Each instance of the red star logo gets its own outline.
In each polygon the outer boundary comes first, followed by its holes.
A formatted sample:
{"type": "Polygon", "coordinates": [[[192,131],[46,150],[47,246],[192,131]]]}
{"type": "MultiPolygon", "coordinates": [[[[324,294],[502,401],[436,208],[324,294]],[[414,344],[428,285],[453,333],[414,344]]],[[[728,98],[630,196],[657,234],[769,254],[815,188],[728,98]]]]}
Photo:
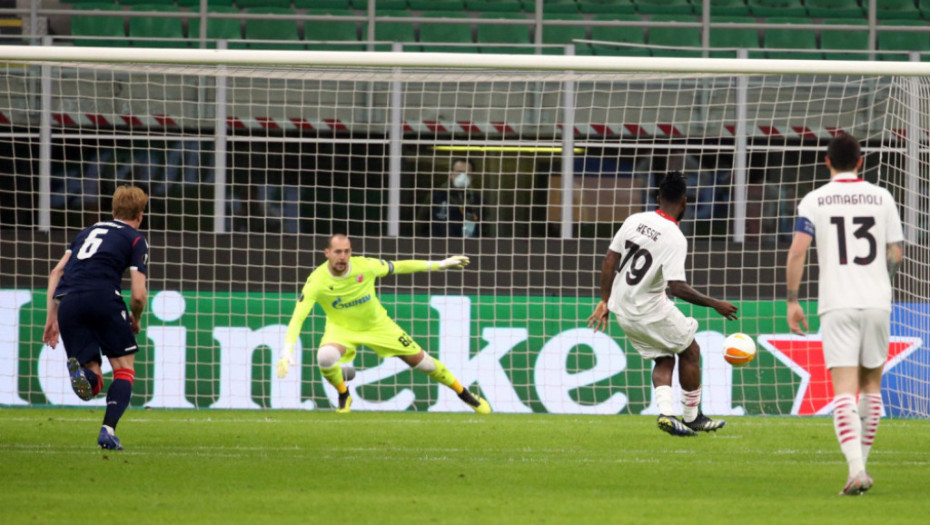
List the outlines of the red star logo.
{"type": "Polygon", "coordinates": [[[364,279],[364,278],[363,274],[360,274],[356,276],[356,280],[358,283],[362,283],[364,279]]]}
{"type": "MultiPolygon", "coordinates": [[[[788,334],[759,335],[758,342],[784,364],[793,370],[802,379],[790,413],[798,415],[823,415],[831,413],[833,408],[833,391],[828,370],[825,365],[822,347],[822,337],[818,335],[799,336],[788,334]]],[[[888,359],[883,370],[887,372],[922,345],[921,338],[901,337],[890,337],[888,359]]]]}

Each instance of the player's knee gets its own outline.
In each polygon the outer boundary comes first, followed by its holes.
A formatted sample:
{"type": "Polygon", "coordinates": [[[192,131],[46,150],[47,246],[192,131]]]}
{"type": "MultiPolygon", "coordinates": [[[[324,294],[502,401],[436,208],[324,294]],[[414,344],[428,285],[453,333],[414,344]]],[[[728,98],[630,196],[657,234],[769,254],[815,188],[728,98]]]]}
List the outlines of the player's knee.
{"type": "Polygon", "coordinates": [[[322,368],[331,368],[338,363],[342,355],[338,348],[328,345],[324,345],[317,350],[317,359],[318,365],[322,368]]]}
{"type": "Polygon", "coordinates": [[[429,355],[425,354],[423,359],[413,368],[419,371],[428,374],[436,370],[436,363],[434,359],[429,355]]]}

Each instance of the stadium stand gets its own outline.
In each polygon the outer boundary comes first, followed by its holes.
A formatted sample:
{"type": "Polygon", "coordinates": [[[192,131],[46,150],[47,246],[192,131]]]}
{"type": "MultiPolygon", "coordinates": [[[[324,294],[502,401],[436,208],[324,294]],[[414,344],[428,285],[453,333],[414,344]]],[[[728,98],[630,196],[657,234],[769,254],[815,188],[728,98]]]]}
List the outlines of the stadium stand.
{"type": "Polygon", "coordinates": [[[880,20],[920,20],[920,11],[913,0],[881,0],[876,2],[876,18],[880,20]]]}
{"type": "MultiPolygon", "coordinates": [[[[489,24],[479,22],[476,27],[476,41],[480,46],[480,52],[487,53],[531,54],[536,51],[530,46],[532,42],[528,25],[511,25],[489,24]],[[488,44],[524,44],[518,47],[496,46],[488,44]]],[[[527,20],[523,14],[515,13],[494,12],[481,14],[481,19],[501,19],[506,18],[527,20]]]]}
{"type": "MultiPolygon", "coordinates": [[[[425,24],[421,23],[419,33],[423,51],[430,52],[457,52],[476,53],[478,48],[474,44],[471,25],[466,23],[458,24],[425,24]],[[432,43],[453,44],[455,45],[427,45],[432,43]]],[[[466,13],[449,11],[440,11],[438,12],[424,12],[421,16],[439,18],[470,18],[466,13]]]]}
{"type": "MultiPolygon", "coordinates": [[[[570,14],[577,14],[579,11],[578,3],[574,0],[544,0],[543,5],[543,9],[544,13],[555,14],[561,13],[570,14]]],[[[535,13],[536,7],[535,1],[526,1],[524,4],[524,10],[529,13],[535,13]]]]}
{"type": "MultiPolygon", "coordinates": [[[[750,12],[749,8],[744,0],[711,0],[710,4],[711,16],[748,16],[750,12]]],[[[703,14],[703,0],[694,2],[695,13],[699,14],[703,14]]]]}
{"type": "Polygon", "coordinates": [[[329,10],[346,11],[351,9],[351,4],[350,0],[293,0],[294,7],[298,9],[329,10]]]}
{"type": "MultiPolygon", "coordinates": [[[[548,26],[544,27],[542,40],[543,44],[558,45],[572,44],[574,39],[585,40],[587,31],[584,25],[578,25],[576,26],[548,26]]],[[[584,17],[577,14],[553,13],[551,14],[544,14],[544,19],[570,20],[583,21],[584,17]]],[[[543,48],[543,54],[563,54],[564,50],[560,48],[543,48]]],[[[588,44],[576,44],[576,46],[588,47],[588,44]]],[[[576,54],[579,54],[576,48],[576,54]]]]}
{"type": "MultiPolygon", "coordinates": [[[[591,26],[591,40],[598,41],[645,45],[646,44],[643,27],[599,26],[591,26]]],[[[633,47],[615,46],[595,43],[591,45],[590,52],[596,55],[625,56],[649,56],[650,54],[646,47],[633,47]]],[[[639,16],[619,16],[603,14],[594,16],[594,20],[643,21],[639,16]]]]}
{"type": "Polygon", "coordinates": [[[522,11],[523,5],[520,0],[466,0],[466,8],[471,11],[484,12],[518,13],[522,11]]]}
{"type": "MultiPolygon", "coordinates": [[[[737,56],[737,49],[749,49],[749,58],[762,58],[763,54],[756,50],[760,48],[759,37],[759,30],[752,28],[738,28],[716,27],[711,30],[709,41],[711,48],[732,48],[732,50],[711,50],[708,56],[712,58],[732,58],[737,56]]],[[[744,16],[740,17],[715,17],[711,19],[711,23],[755,23],[755,18],[744,16]]]]}
{"type": "MultiPolygon", "coordinates": [[[[904,61],[909,60],[907,52],[913,51],[920,52],[930,51],[930,33],[913,31],[882,31],[880,27],[877,38],[877,49],[883,51],[893,51],[897,53],[879,53],[876,58],[887,61],[904,61]]],[[[909,19],[907,20],[880,20],[880,26],[921,26],[927,24],[919,19],[909,19]]],[[[922,56],[922,60],[929,60],[929,56],[922,56]]]]}
{"type": "Polygon", "coordinates": [[[758,17],[807,17],[807,11],[801,0],[748,0],[748,4],[752,15],[758,17]]]}
{"type": "MultiPolygon", "coordinates": [[[[834,31],[820,31],[820,38],[821,47],[824,51],[824,57],[828,60],[869,60],[869,53],[854,53],[832,52],[828,50],[867,51],[869,47],[869,35],[867,27],[859,31],[838,30],[834,31]]],[[[867,26],[868,22],[861,18],[847,19],[833,18],[824,20],[825,25],[858,25],[867,26]]]]}
{"type": "MultiPolygon", "coordinates": [[[[277,42],[249,42],[247,46],[251,49],[264,49],[297,50],[304,49],[303,44],[291,43],[286,42],[296,42],[300,40],[297,20],[280,19],[246,19],[245,24],[245,40],[264,40],[277,42]]],[[[294,15],[293,11],[288,8],[270,7],[248,9],[246,13],[253,14],[280,15],[294,15]]]]}
{"type": "MultiPolygon", "coordinates": [[[[375,4],[376,13],[389,12],[393,12],[407,9],[407,0],[377,0],[375,4]]],[[[352,0],[352,7],[357,10],[367,11],[368,7],[368,0],[352,0]]]]}
{"type": "Polygon", "coordinates": [[[765,30],[763,39],[766,58],[777,59],[799,59],[810,60],[823,58],[822,53],[784,51],[789,49],[810,50],[818,49],[815,30],[791,28],[793,24],[812,24],[811,20],[804,18],[769,18],[766,23],[783,25],[782,28],[765,30]]]}
{"type": "MultiPolygon", "coordinates": [[[[359,41],[359,32],[356,22],[348,21],[314,20],[307,20],[304,24],[304,40],[309,42],[304,45],[309,50],[357,51],[364,50],[365,46],[359,41]]],[[[336,9],[326,14],[350,15],[355,14],[350,11],[340,12],[336,9]]]]}
{"type": "Polygon", "coordinates": [[[689,15],[693,13],[693,8],[689,0],[635,0],[635,4],[638,12],[644,15],[689,15]]]}
{"type": "Polygon", "coordinates": [[[410,0],[408,3],[410,9],[418,11],[460,11],[464,10],[464,4],[462,0],[410,0]]]}
{"type": "MultiPolygon", "coordinates": [[[[76,14],[71,17],[71,34],[74,38],[73,43],[79,46],[122,46],[129,45],[128,39],[126,39],[125,20],[124,16],[99,16],[76,14]]],[[[81,11],[113,11],[116,15],[120,10],[119,6],[112,3],[87,3],[74,6],[81,11]]]]}
{"type": "MultiPolygon", "coordinates": [[[[375,40],[383,43],[374,45],[374,51],[391,51],[392,47],[390,42],[398,42],[406,44],[411,44],[416,42],[416,36],[414,22],[388,22],[379,22],[375,24],[375,40]]],[[[408,17],[411,15],[406,11],[383,12],[382,16],[401,17],[408,17]]],[[[362,36],[364,40],[368,33],[368,23],[362,24],[362,36]]],[[[404,50],[420,51],[420,47],[409,46],[405,46],[404,50]]]]}
{"type": "Polygon", "coordinates": [[[291,5],[291,0],[235,0],[235,5],[241,9],[245,9],[250,10],[256,8],[272,8],[289,9],[291,5]]]}
{"type": "Polygon", "coordinates": [[[930,0],[918,0],[917,4],[920,12],[922,16],[925,20],[930,20],[930,0]]]}
{"type": "Polygon", "coordinates": [[[842,18],[846,19],[859,17],[860,19],[864,14],[864,10],[857,0],[806,0],[805,4],[808,10],[808,13],[811,18],[822,18],[826,19],[837,18],[842,18]]]}
{"type": "Polygon", "coordinates": [[[698,23],[697,18],[692,16],[657,15],[652,17],[651,22],[662,23],[664,25],[649,27],[648,32],[648,41],[649,45],[670,47],[670,49],[652,48],[651,52],[653,56],[662,57],[702,57],[701,44],[701,29],[697,27],[680,27],[675,24],[682,23],[698,23]]]}
{"type": "MultiPolygon", "coordinates": [[[[133,47],[141,47],[180,48],[188,47],[189,42],[184,39],[183,19],[177,18],[149,17],[129,17],[129,36],[133,47]]],[[[132,7],[132,11],[155,11],[180,13],[180,9],[170,4],[137,4],[132,7]]]]}
{"type": "Polygon", "coordinates": [[[582,13],[605,14],[636,14],[636,7],[631,0],[578,0],[579,9],[582,13]]]}
{"type": "MultiPolygon", "coordinates": [[[[216,48],[216,40],[228,40],[230,48],[244,48],[245,44],[239,41],[242,39],[241,22],[238,18],[208,18],[206,34],[208,48],[216,48]]],[[[189,19],[188,35],[190,39],[195,40],[199,39],[200,29],[200,18],[189,19]]],[[[225,14],[240,13],[237,8],[230,6],[217,6],[208,6],[208,13],[225,14]]]]}

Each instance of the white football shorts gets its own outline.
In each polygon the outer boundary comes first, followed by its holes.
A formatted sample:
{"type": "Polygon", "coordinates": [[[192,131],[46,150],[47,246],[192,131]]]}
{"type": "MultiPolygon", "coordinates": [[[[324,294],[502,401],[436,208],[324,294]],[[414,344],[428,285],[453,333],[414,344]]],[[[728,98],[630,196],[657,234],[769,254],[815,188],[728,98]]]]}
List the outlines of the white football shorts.
{"type": "Polygon", "coordinates": [[[697,321],[691,317],[687,317],[677,308],[673,306],[665,312],[664,317],[660,317],[653,320],[632,320],[617,316],[617,321],[633,346],[643,358],[652,360],[661,357],[666,357],[676,355],[688,348],[693,340],[698,327],[697,321]]]}
{"type": "Polygon", "coordinates": [[[840,367],[856,367],[860,366],[871,369],[883,366],[887,359],[890,337],[890,312],[882,309],[833,309],[821,315],[821,323],[824,357],[827,368],[840,367]]]}

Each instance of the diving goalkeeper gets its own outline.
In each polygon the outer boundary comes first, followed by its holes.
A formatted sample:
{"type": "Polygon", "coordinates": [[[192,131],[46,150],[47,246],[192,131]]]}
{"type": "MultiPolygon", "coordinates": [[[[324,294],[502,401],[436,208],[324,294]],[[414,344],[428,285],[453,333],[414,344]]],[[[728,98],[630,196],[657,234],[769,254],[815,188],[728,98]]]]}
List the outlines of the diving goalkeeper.
{"type": "Polygon", "coordinates": [[[391,319],[375,295],[375,279],[391,274],[404,274],[464,267],[470,262],[466,256],[454,256],[441,261],[404,260],[391,262],[380,259],[352,256],[351,243],[347,235],[337,234],[331,237],[324,251],[328,263],[319,266],[308,277],[290,320],[281,357],[277,364],[277,376],[284,378],[295,361],[293,351],[304,322],[316,302],[320,303],[326,315],[325,329],[317,353],[317,361],[323,376],[339,392],[337,412],[350,412],[352,399],[347,387],[341,364],[352,363],[359,345],[364,345],[373,350],[382,358],[397,356],[410,366],[450,388],[477,413],[488,414],[492,410],[487,402],[464,388],[443,363],[427,354],[410,336],[391,319]]]}

